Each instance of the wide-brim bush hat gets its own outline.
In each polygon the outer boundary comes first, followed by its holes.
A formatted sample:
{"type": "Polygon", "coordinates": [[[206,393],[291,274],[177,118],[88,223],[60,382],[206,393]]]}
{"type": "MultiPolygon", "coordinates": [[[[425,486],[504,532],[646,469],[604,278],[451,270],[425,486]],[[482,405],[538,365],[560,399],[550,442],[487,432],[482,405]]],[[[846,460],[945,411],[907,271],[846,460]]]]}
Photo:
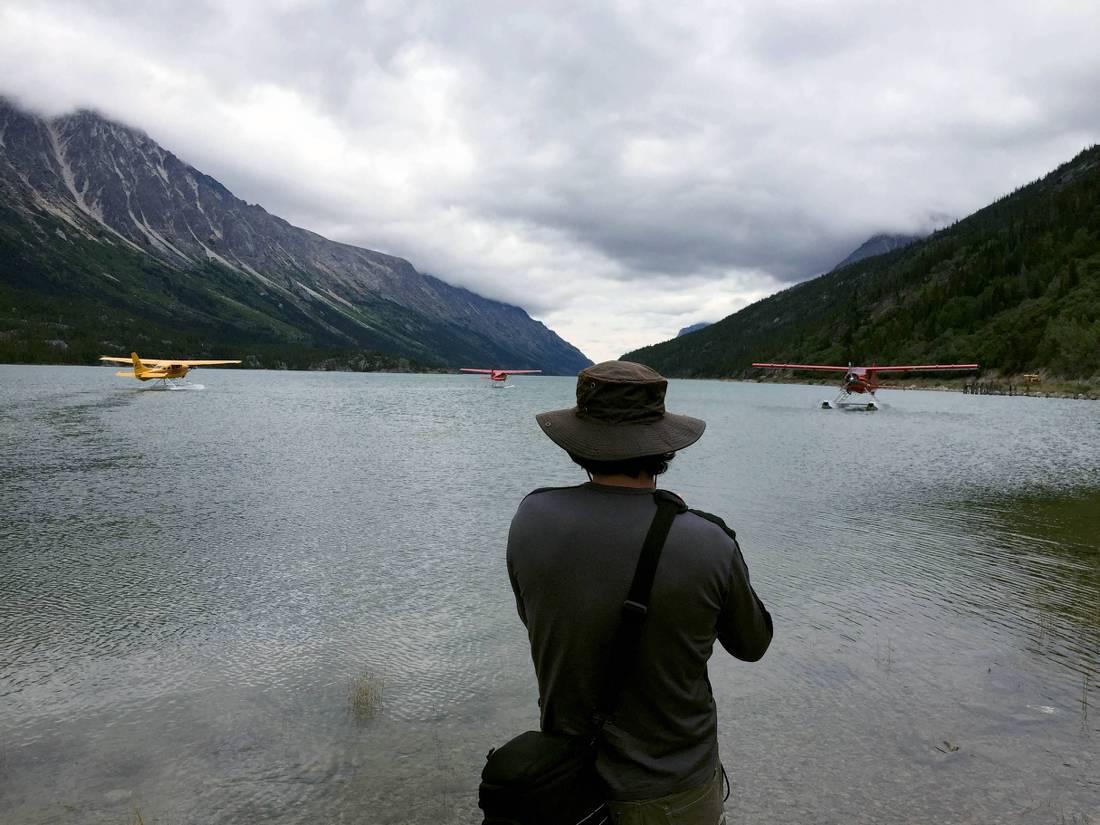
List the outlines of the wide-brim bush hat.
{"type": "Polygon", "coordinates": [[[586,368],[577,375],[576,407],[537,414],[536,418],[543,432],[559,446],[573,455],[597,461],[617,461],[678,451],[696,442],[702,435],[706,425],[703,420],[665,411],[667,379],[645,365],[624,361],[608,361],[586,368]]]}

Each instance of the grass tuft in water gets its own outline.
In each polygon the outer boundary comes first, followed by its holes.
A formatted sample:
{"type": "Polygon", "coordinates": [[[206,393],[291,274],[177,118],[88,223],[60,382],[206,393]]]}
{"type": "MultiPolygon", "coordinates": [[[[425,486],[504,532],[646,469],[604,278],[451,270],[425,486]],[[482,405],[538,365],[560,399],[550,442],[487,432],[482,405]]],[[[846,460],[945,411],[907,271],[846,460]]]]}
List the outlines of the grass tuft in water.
{"type": "Polygon", "coordinates": [[[347,697],[347,708],[349,716],[356,721],[366,721],[374,718],[381,712],[383,705],[385,681],[384,676],[367,671],[349,679],[347,697]]]}
{"type": "Polygon", "coordinates": [[[1081,727],[1082,731],[1086,731],[1088,722],[1088,711],[1089,673],[1083,674],[1082,697],[1080,701],[1081,707],[1081,727]]]}

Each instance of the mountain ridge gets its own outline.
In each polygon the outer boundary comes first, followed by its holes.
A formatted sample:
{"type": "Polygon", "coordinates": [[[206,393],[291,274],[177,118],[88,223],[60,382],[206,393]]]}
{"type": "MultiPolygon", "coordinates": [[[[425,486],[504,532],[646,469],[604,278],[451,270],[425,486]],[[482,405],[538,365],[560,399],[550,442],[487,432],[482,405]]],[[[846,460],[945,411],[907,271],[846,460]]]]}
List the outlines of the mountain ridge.
{"type": "Polygon", "coordinates": [[[702,322],[697,322],[682,328],[677,332],[676,337],[679,338],[707,327],[711,325],[712,322],[704,321],[702,322]]]}
{"type": "Polygon", "coordinates": [[[47,120],[20,109],[0,97],[0,191],[4,216],[0,249],[23,265],[0,268],[0,283],[13,291],[41,296],[61,292],[65,273],[87,299],[125,309],[134,318],[159,316],[164,291],[175,296],[180,321],[192,322],[196,313],[224,326],[226,343],[259,345],[273,340],[328,350],[369,351],[442,367],[470,362],[541,368],[550,373],[572,374],[591,363],[582,353],[518,307],[490,299],[421,272],[405,259],[331,240],[240,199],[216,179],[190,166],[142,132],[85,110],[47,120]],[[122,267],[123,273],[74,265],[72,248],[75,244],[91,260],[122,267]],[[259,338],[238,316],[243,312],[267,331],[259,338]],[[151,269],[146,284],[140,276],[142,269],[151,269]]]}
{"type": "Polygon", "coordinates": [[[883,254],[908,245],[920,239],[923,236],[902,234],[880,233],[870,237],[845,258],[833,267],[832,272],[850,264],[863,259],[883,254]]]}

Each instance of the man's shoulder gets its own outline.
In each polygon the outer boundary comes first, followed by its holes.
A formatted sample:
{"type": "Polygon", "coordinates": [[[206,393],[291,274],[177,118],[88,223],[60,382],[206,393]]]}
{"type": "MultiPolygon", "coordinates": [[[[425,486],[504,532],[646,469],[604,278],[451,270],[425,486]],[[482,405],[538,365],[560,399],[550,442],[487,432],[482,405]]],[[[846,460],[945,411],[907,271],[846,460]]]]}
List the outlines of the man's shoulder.
{"type": "Polygon", "coordinates": [[[526,494],[517,506],[516,517],[520,517],[524,514],[532,515],[548,511],[553,511],[564,506],[568,507],[567,499],[582,487],[576,486],[548,486],[537,488],[526,494]]]}
{"type": "Polygon", "coordinates": [[[548,486],[536,488],[525,495],[524,500],[534,496],[551,492],[556,491],[578,489],[575,485],[571,486],[548,486]]]}
{"type": "Polygon", "coordinates": [[[728,526],[724,519],[712,513],[693,508],[688,508],[687,513],[701,520],[703,526],[709,526],[712,531],[715,527],[731,539],[736,541],[736,533],[732,528],[728,526]]]}
{"type": "MultiPolygon", "coordinates": [[[[736,532],[720,517],[712,513],[689,507],[679,495],[671,491],[659,489],[655,491],[655,498],[666,498],[678,505],[678,511],[681,518],[687,521],[690,527],[703,533],[709,533],[717,538],[723,535],[736,541],[736,532]]],[[[568,486],[549,486],[536,488],[527,494],[520,503],[517,514],[525,510],[529,512],[542,510],[544,504],[552,508],[556,507],[555,500],[563,496],[568,497],[585,491],[585,484],[568,486]]]]}
{"type": "Polygon", "coordinates": [[[521,502],[521,506],[535,497],[542,496],[549,493],[561,493],[579,490],[584,485],[574,485],[570,486],[548,486],[536,488],[525,495],[521,502]]]}

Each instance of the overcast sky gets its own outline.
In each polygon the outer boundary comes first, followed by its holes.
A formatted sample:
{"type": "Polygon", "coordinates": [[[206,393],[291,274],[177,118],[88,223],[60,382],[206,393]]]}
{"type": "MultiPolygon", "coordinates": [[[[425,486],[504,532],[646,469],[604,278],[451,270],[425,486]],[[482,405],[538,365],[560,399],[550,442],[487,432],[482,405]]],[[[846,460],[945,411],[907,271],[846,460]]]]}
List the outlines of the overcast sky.
{"type": "Polygon", "coordinates": [[[494,298],[517,303],[597,361],[670,337],[688,323],[720,318],[797,280],[824,272],[874,232],[925,232],[947,216],[960,217],[1042,174],[1100,138],[1100,3],[1095,0],[864,2],[657,2],[579,3],[254,0],[107,1],[0,0],[0,92],[49,115],[87,106],[138,128],[251,203],[332,238],[408,258],[417,268],[494,298]]]}

